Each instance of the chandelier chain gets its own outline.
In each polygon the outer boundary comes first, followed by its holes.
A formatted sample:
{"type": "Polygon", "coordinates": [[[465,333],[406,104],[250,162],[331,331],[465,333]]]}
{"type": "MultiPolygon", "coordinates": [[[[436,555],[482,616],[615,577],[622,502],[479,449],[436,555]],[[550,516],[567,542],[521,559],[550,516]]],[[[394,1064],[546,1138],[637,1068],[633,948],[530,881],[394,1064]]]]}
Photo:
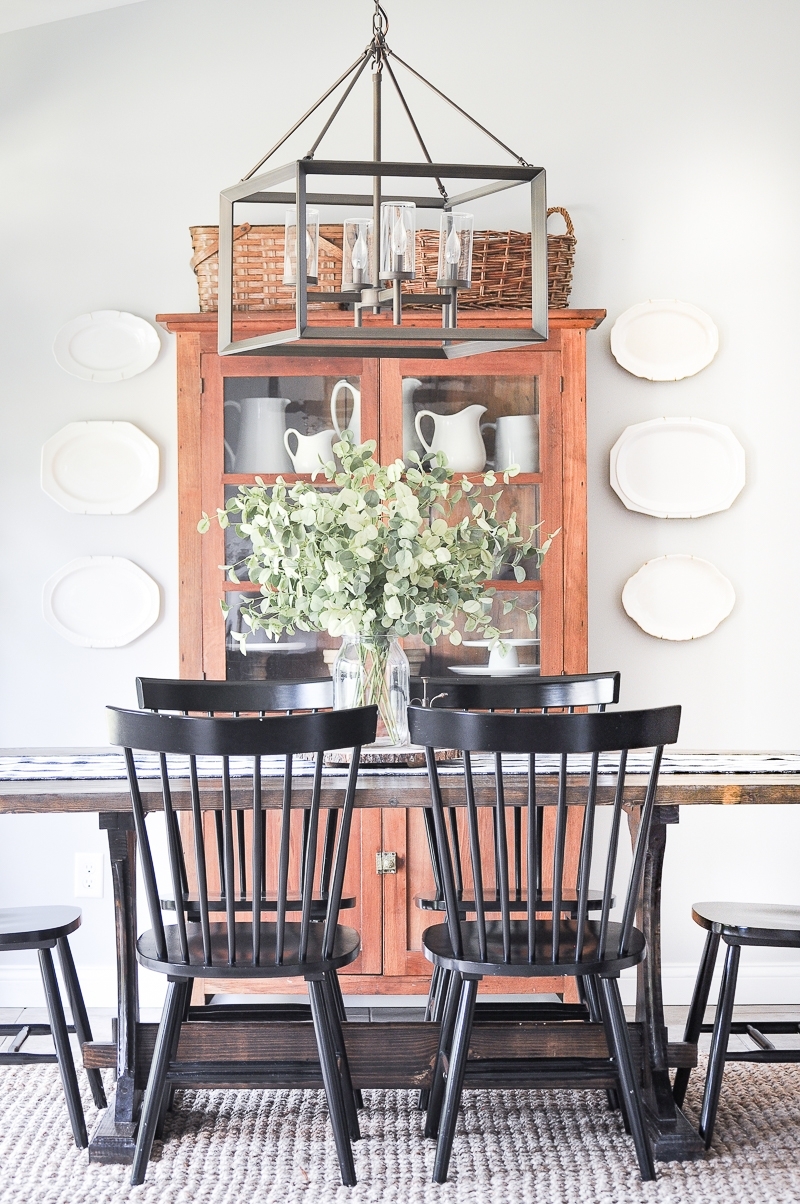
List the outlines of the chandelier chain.
{"type": "MultiPolygon", "coordinates": [[[[343,82],[352,76],[344,93],[326,122],[306,158],[312,158],[322,140],[350,94],[368,61],[373,60],[373,74],[377,76],[376,85],[380,86],[380,75],[385,64],[424,155],[428,162],[432,161],[414,118],[388,61],[390,56],[493,141],[522,166],[529,167],[527,161],[515,152],[453,100],[389,48],[385,39],[389,28],[389,20],[386,12],[379,0],[374,0],[375,6],[372,21],[373,37],[358,59],[345,71],[243,178],[247,180],[256,174],[272,156],[305,122],[343,82]]],[[[447,193],[441,181],[437,179],[436,183],[443,198],[447,200],[447,193]]]]}

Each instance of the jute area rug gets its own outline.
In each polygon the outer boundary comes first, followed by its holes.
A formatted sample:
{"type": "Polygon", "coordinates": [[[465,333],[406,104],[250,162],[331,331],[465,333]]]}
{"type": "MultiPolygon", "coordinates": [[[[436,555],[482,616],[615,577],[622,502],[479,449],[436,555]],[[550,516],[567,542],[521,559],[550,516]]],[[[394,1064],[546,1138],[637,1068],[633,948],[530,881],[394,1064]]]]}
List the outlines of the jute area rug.
{"type": "MultiPolygon", "coordinates": [[[[434,1145],[422,1137],[422,1118],[409,1091],[367,1091],[361,1121],[363,1139],[354,1146],[359,1184],[354,1189],[341,1186],[323,1094],[315,1092],[180,1092],[162,1144],[157,1142],[144,1186],[129,1188],[127,1167],[94,1165],[72,1143],[56,1066],[0,1069],[0,1201],[4,1204],[114,1204],[119,1201],[171,1204],[346,1204],[431,1204],[627,1204],[644,1200],[653,1204],[779,1204],[800,1199],[800,1066],[728,1065],[714,1147],[704,1159],[683,1163],[657,1163],[659,1180],[645,1185],[640,1182],[630,1139],[625,1136],[618,1115],[607,1110],[603,1092],[466,1092],[447,1185],[431,1185],[434,1145]]],[[[690,1086],[686,1110],[696,1120],[701,1074],[696,1073],[690,1086]]],[[[87,1089],[84,1101],[90,1126],[96,1117],[87,1089]]]]}

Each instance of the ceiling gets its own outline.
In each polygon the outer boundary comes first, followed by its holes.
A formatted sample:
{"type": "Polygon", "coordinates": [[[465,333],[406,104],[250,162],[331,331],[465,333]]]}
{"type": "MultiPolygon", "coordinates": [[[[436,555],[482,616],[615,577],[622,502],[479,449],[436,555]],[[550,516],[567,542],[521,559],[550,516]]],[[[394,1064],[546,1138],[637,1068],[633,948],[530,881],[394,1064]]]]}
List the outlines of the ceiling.
{"type": "Polygon", "coordinates": [[[141,2],[143,0],[0,0],[0,34],[33,26],[45,24],[103,10],[141,2]]]}

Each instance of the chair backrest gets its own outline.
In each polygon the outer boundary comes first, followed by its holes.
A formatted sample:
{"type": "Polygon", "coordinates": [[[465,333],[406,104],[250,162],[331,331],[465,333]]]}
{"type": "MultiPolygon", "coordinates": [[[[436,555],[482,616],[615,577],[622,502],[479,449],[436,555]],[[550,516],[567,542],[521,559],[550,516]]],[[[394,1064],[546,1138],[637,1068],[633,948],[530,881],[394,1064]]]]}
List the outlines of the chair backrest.
{"type": "Polygon", "coordinates": [[[331,956],[341,898],[361,745],[375,740],[377,707],[364,708],[298,715],[249,718],[195,717],[108,708],[110,742],[124,751],[147,902],[159,960],[168,960],[156,872],[147,830],[134,750],[158,753],[171,885],[176,904],[176,915],[182,962],[188,965],[189,957],[184,899],[186,851],[173,800],[173,785],[178,767],[168,761],[169,753],[188,757],[189,789],[199,913],[205,966],[213,965],[209,899],[197,756],[218,758],[221,783],[222,869],[220,877],[225,907],[227,965],[236,963],[236,925],[231,756],[253,759],[243,784],[236,783],[236,806],[249,809],[252,817],[251,881],[261,887],[252,891],[251,919],[253,964],[259,963],[262,903],[267,887],[274,889],[276,920],[276,964],[282,963],[285,942],[293,810],[293,757],[300,753],[316,753],[309,801],[302,800],[308,831],[300,880],[301,910],[300,961],[306,958],[314,892],[317,888],[318,832],[324,751],[353,747],[336,849],[332,861],[323,940],[323,956],[331,956]],[[262,755],[284,756],[282,801],[278,839],[268,844],[263,838],[262,755]]]}
{"type": "MultiPolygon", "coordinates": [[[[585,674],[521,678],[465,678],[444,677],[415,679],[412,683],[412,698],[416,693],[424,705],[446,709],[535,711],[566,710],[571,713],[577,708],[596,707],[601,711],[619,700],[620,675],[618,671],[585,674]]],[[[511,843],[514,861],[508,879],[515,903],[522,901],[526,875],[523,868],[522,829],[522,808],[514,805],[511,809],[513,825],[511,843]]],[[[463,895],[464,881],[461,862],[458,811],[457,807],[447,807],[447,817],[453,854],[453,867],[458,895],[463,895]]],[[[426,809],[424,819],[438,900],[444,900],[443,888],[432,812],[426,809]]],[[[540,863],[536,874],[540,899],[542,894],[542,868],[540,863]]],[[[536,846],[541,860],[544,838],[536,846]]],[[[543,826],[541,836],[546,839],[543,826]]],[[[495,884],[499,888],[499,874],[495,884]]],[[[573,898],[568,909],[572,910],[573,898]]]]}
{"type": "MultiPolygon", "coordinates": [[[[147,678],[136,678],[137,697],[140,708],[161,712],[199,713],[211,716],[222,714],[236,716],[256,713],[261,715],[333,709],[332,679],[242,681],[147,678]]],[[[240,904],[252,898],[252,883],[248,884],[248,837],[244,808],[235,807],[237,873],[240,904]]],[[[325,831],[320,880],[320,899],[325,900],[328,895],[340,810],[332,807],[326,810],[325,831]]],[[[224,847],[223,818],[220,811],[214,811],[216,871],[221,890],[215,911],[224,897],[224,847]]],[[[301,839],[297,851],[301,873],[306,860],[310,818],[307,807],[303,815],[301,839]]],[[[190,891],[190,877],[182,863],[183,898],[188,899],[190,891]]],[[[261,812],[262,844],[267,840],[267,813],[261,812]]],[[[206,875],[213,876],[213,868],[209,864],[206,875]]],[[[198,880],[191,874],[193,887],[198,880]]]]}
{"type": "Polygon", "coordinates": [[[244,681],[136,678],[138,704],[141,708],[156,711],[201,712],[207,714],[233,714],[283,712],[329,709],[333,706],[332,678],[328,677],[303,681],[285,680],[244,681]]]}
{"type": "MultiPolygon", "coordinates": [[[[488,960],[482,844],[472,762],[473,752],[494,754],[493,833],[504,963],[511,960],[511,929],[509,863],[502,753],[527,756],[527,828],[525,846],[527,867],[535,867],[536,889],[527,891],[528,960],[541,960],[542,942],[549,936],[549,961],[559,962],[562,930],[562,899],[574,890],[577,940],[567,960],[580,960],[584,946],[597,814],[599,778],[603,777],[603,792],[613,791],[611,833],[605,858],[597,956],[605,956],[629,749],[653,749],[634,856],[624,903],[618,953],[625,954],[632,931],[663,748],[678,738],[680,706],[637,711],[582,714],[497,714],[411,706],[409,712],[411,741],[425,746],[438,856],[451,942],[457,957],[463,949],[454,863],[452,831],[448,834],[440,779],[434,753],[437,748],[463,749],[464,766],[463,787],[475,912],[481,960],[488,960]],[[536,919],[541,886],[542,844],[542,798],[537,796],[536,757],[541,754],[558,754],[555,830],[552,855],[552,908],[549,920],[536,919]],[[569,882],[564,871],[568,805],[584,805],[579,857],[574,878],[569,882]],[[570,766],[570,756],[581,756],[581,761],[570,766]],[[600,757],[604,752],[617,755],[605,758],[601,768],[600,757]]],[[[453,778],[447,778],[448,793],[451,798],[453,778]]]]}
{"type": "Polygon", "coordinates": [[[411,696],[417,696],[423,705],[452,709],[507,710],[533,710],[566,709],[590,706],[604,707],[619,700],[620,672],[613,671],[575,675],[544,676],[520,678],[488,678],[424,677],[411,680],[411,696]]]}

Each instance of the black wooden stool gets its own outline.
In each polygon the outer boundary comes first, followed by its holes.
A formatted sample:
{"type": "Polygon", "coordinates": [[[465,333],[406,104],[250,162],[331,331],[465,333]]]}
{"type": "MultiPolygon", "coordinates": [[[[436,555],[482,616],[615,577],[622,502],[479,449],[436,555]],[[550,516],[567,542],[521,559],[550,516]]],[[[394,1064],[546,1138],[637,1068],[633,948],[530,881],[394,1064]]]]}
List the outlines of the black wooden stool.
{"type": "MultiPolygon", "coordinates": [[[[81,909],[64,906],[44,906],[0,910],[0,953],[37,949],[50,1024],[17,1024],[0,1025],[0,1036],[13,1036],[9,1049],[0,1052],[0,1066],[58,1062],[75,1142],[79,1148],[87,1147],[88,1141],[83,1111],[68,1034],[75,1031],[81,1046],[92,1039],[89,1021],[67,937],[81,925],[81,909]],[[67,1026],[51,951],[57,947],[74,1022],[73,1026],[67,1026]],[[22,1047],[29,1036],[52,1035],[56,1050],[54,1054],[25,1052],[22,1047]]],[[[95,1104],[101,1109],[107,1106],[99,1070],[90,1068],[87,1072],[95,1104]]]]}
{"type": "MultiPolygon", "coordinates": [[[[800,948],[800,906],[728,902],[704,902],[693,904],[692,918],[708,932],[684,1034],[684,1041],[696,1044],[701,1032],[713,1032],[699,1127],[699,1131],[707,1149],[711,1146],[726,1061],[741,1061],[767,1063],[800,1063],[800,1049],[778,1050],[765,1034],[797,1034],[800,1028],[796,1022],[767,1022],[733,1023],[732,1018],[741,948],[745,946],[800,948]],[[703,1023],[720,941],[726,942],[727,950],[714,1026],[703,1023]],[[731,1032],[749,1035],[758,1048],[754,1050],[728,1052],[728,1039],[731,1032]]],[[[682,1106],[691,1071],[682,1067],[676,1073],[672,1094],[678,1106],[682,1106]]]]}

